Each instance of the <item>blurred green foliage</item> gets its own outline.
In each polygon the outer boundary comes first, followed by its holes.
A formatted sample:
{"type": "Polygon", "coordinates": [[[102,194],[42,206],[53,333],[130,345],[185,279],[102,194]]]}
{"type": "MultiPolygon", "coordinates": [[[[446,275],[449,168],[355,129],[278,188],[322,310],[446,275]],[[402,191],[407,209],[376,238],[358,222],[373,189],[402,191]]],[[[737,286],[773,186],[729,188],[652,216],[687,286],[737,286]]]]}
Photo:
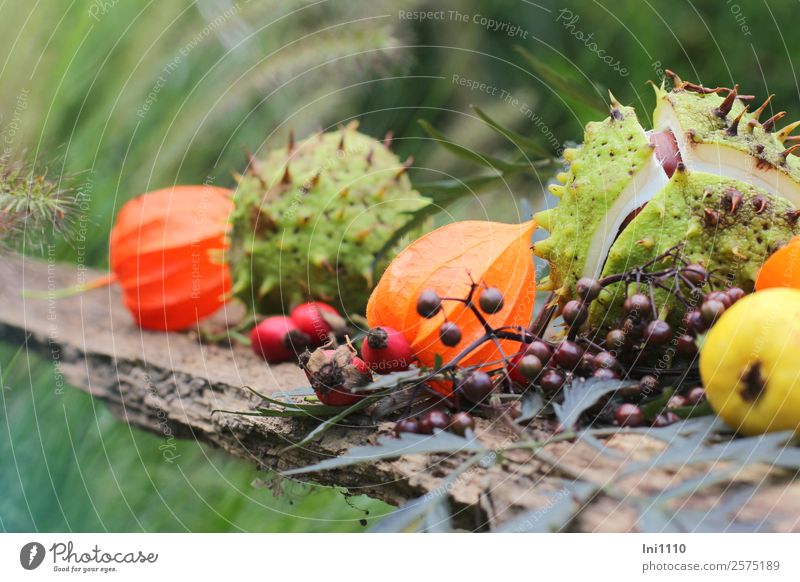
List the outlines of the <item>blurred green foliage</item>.
{"type": "MultiPolygon", "coordinates": [[[[363,131],[379,136],[392,129],[400,156],[415,155],[418,181],[465,175],[475,170],[437,146],[416,122],[421,117],[459,144],[495,155],[513,149],[476,116],[469,106],[475,104],[501,123],[554,149],[570,140],[580,141],[583,124],[597,115],[581,101],[569,99],[531,71],[516,48],[521,46],[564,76],[576,77],[589,98],[606,100],[609,87],[621,102],[637,104],[641,119],[647,120],[654,101],[646,80],[659,81],[664,67],[709,86],[737,84],[760,99],[774,92],[773,110],[796,111],[800,89],[792,56],[799,54],[800,40],[792,28],[798,4],[777,0],[754,3],[741,0],[613,0],[372,1],[182,0],[149,3],[108,0],[47,1],[0,3],[0,155],[23,158],[56,180],[63,175],[81,194],[82,208],[92,226],[84,238],[57,245],[60,259],[105,266],[108,233],[118,206],[139,193],[175,183],[234,184],[232,174],[244,166],[243,148],[255,151],[282,143],[292,127],[299,136],[359,117],[363,131]],[[419,10],[441,11],[441,17],[419,18],[419,10]]],[[[153,439],[118,423],[96,403],[74,390],[54,399],[49,388],[49,363],[24,359],[21,373],[3,393],[3,435],[0,439],[0,517],[3,529],[216,530],[357,530],[359,514],[337,492],[301,490],[279,499],[248,484],[257,475],[250,467],[193,443],[182,443],[185,475],[163,462],[153,439]]],[[[542,183],[533,174],[462,202],[452,209],[455,216],[514,218],[521,198],[542,205],[542,183]]],[[[359,501],[377,512],[385,506],[359,501]]]]}

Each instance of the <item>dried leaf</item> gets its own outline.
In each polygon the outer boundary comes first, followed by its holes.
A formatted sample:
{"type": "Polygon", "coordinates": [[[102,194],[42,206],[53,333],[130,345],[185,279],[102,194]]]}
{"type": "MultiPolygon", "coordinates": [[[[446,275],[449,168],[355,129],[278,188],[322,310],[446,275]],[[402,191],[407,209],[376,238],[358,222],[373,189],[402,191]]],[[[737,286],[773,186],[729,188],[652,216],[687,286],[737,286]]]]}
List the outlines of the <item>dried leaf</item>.
{"type": "Polygon", "coordinates": [[[637,382],[617,380],[604,380],[593,378],[586,380],[581,379],[574,381],[564,388],[563,392],[564,396],[563,404],[553,403],[553,407],[562,427],[569,430],[573,428],[585,411],[593,406],[605,395],[623,388],[635,386],[637,382]]]}
{"type": "Polygon", "coordinates": [[[474,437],[469,439],[447,432],[439,431],[435,435],[401,434],[400,438],[388,437],[380,438],[376,446],[358,446],[352,448],[339,457],[324,460],[319,463],[305,467],[290,470],[283,473],[288,476],[315,472],[385,459],[394,458],[404,455],[446,452],[450,453],[461,452],[481,452],[486,450],[480,442],[474,437]]]}

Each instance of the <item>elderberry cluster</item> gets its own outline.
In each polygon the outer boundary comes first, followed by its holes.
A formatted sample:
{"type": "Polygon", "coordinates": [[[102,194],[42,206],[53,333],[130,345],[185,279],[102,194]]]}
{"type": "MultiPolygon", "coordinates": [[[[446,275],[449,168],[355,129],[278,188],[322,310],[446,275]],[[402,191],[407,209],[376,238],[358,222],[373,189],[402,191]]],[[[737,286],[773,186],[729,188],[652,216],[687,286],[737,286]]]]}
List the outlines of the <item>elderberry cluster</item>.
{"type": "MultiPolygon", "coordinates": [[[[474,422],[469,413],[485,414],[501,407],[494,394],[523,392],[529,389],[539,390],[548,399],[558,399],[564,386],[579,379],[624,380],[626,386],[604,398],[589,412],[597,420],[624,426],[640,426],[648,421],[655,426],[664,426],[680,419],[673,410],[697,405],[705,399],[704,388],[698,385],[696,372],[697,336],[708,330],[730,306],[746,294],[738,286],[716,291],[711,287],[718,278],[701,265],[688,263],[680,257],[678,246],[627,272],[598,279],[582,278],[576,283],[576,298],[564,304],[560,313],[566,328],[562,338],[543,337],[557,309],[543,309],[531,328],[513,327],[492,328],[485,316],[499,312],[504,307],[504,296],[498,288],[473,283],[467,296],[462,298],[441,297],[433,290],[423,291],[418,298],[417,313],[428,320],[441,314],[443,301],[461,302],[482,323],[484,334],[467,345],[452,359],[431,372],[431,378],[445,378],[452,382],[453,394],[423,416],[405,418],[398,423],[396,431],[430,433],[435,428],[457,431],[474,422]],[[512,354],[503,354],[502,360],[469,366],[460,365],[461,361],[485,343],[503,339],[519,342],[519,350],[512,354]],[[616,284],[626,293],[613,325],[592,326],[589,322],[594,302],[607,313],[609,302],[607,289],[616,284]],[[680,326],[670,324],[658,311],[655,290],[665,291],[686,309],[680,326]],[[675,378],[672,363],[659,369],[652,363],[668,351],[677,358],[680,377],[675,378]],[[654,400],[664,407],[646,418],[644,410],[654,400]],[[662,393],[666,385],[672,389],[670,397],[662,393]]],[[[439,338],[443,345],[453,348],[462,342],[462,329],[446,317],[439,329],[439,338]]]]}

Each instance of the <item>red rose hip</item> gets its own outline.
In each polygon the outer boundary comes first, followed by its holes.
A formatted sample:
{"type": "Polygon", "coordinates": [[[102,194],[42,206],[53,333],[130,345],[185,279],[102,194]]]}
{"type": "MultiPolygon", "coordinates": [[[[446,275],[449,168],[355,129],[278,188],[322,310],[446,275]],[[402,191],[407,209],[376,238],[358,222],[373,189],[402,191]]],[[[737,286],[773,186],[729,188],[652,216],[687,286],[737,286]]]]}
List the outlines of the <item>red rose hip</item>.
{"type": "Polygon", "coordinates": [[[291,360],[309,345],[309,337],[298,328],[290,318],[283,316],[273,316],[265,319],[253,328],[251,332],[251,347],[256,354],[262,356],[268,363],[277,363],[291,360]]]}
{"type": "Polygon", "coordinates": [[[363,358],[371,370],[379,374],[387,374],[408,369],[413,358],[413,354],[410,343],[401,333],[392,328],[386,327],[376,327],[368,332],[361,349],[363,358]]]}

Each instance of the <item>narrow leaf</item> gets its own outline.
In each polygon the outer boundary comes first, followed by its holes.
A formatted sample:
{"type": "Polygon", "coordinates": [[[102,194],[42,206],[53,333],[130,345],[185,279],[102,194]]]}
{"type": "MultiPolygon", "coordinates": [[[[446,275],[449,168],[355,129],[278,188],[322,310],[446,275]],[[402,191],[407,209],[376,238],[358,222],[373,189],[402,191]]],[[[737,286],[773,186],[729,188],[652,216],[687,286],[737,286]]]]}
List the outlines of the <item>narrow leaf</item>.
{"type": "Polygon", "coordinates": [[[573,428],[584,412],[598,402],[600,398],[607,394],[623,388],[635,386],[637,382],[617,380],[603,380],[591,378],[587,380],[576,380],[563,389],[564,399],[562,404],[554,403],[553,407],[562,427],[569,430],[573,428]]]}
{"type": "Polygon", "coordinates": [[[605,93],[600,88],[577,78],[572,74],[561,71],[557,71],[545,63],[521,46],[517,46],[516,50],[525,59],[532,69],[546,84],[554,89],[559,94],[589,107],[599,113],[607,114],[609,108],[600,96],[605,93]]]}
{"type": "Polygon", "coordinates": [[[425,120],[421,119],[417,121],[427,133],[449,151],[458,157],[492,169],[497,171],[506,172],[511,172],[531,169],[531,163],[510,162],[489,156],[485,156],[449,140],[429,123],[425,120]]]}
{"type": "Polygon", "coordinates": [[[495,131],[507,139],[522,151],[535,156],[542,158],[550,157],[552,154],[545,149],[541,144],[514,131],[504,127],[490,117],[482,110],[478,107],[474,105],[473,109],[480,118],[495,131]]]}
{"type": "Polygon", "coordinates": [[[434,435],[402,434],[399,438],[387,437],[380,438],[376,446],[361,446],[353,447],[341,456],[324,460],[319,463],[305,467],[290,470],[283,473],[285,475],[294,475],[321,471],[385,459],[399,457],[403,455],[445,452],[452,453],[465,451],[470,452],[480,452],[486,450],[477,438],[467,439],[448,432],[439,431],[434,435]]]}

